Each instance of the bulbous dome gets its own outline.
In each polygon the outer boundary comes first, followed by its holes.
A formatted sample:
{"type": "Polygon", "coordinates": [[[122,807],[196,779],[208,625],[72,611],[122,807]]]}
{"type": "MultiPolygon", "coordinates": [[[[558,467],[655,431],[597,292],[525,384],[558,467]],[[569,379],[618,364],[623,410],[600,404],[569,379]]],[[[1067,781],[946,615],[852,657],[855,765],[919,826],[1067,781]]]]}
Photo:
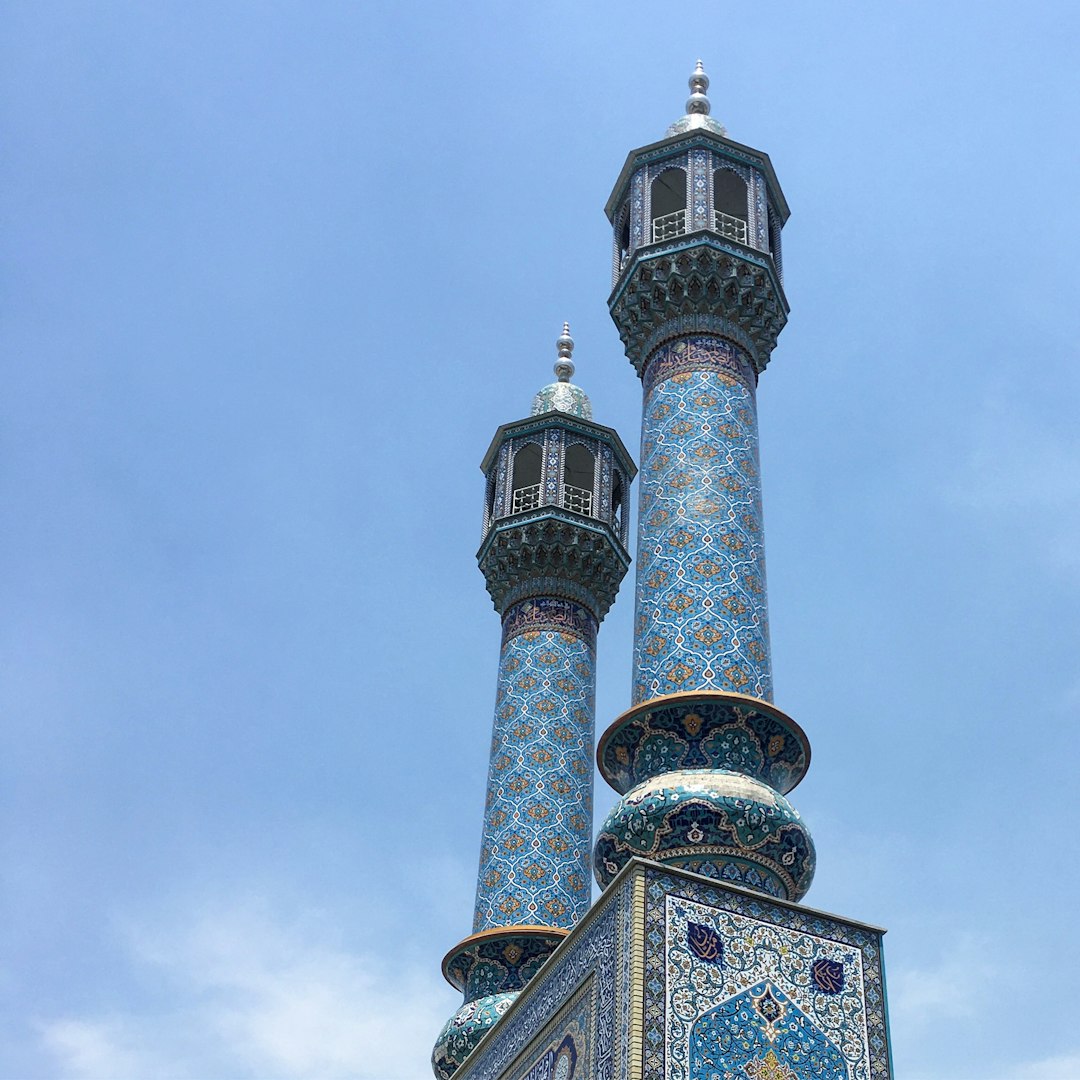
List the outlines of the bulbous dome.
{"type": "Polygon", "coordinates": [[[576,369],[571,358],[574,342],[569,333],[569,324],[564,322],[563,332],[557,340],[558,359],[553,368],[558,380],[543,387],[534,397],[530,415],[537,415],[554,410],[570,414],[586,420],[592,420],[591,402],[583,390],[569,381],[576,369]]]}
{"type": "Polygon", "coordinates": [[[688,869],[706,876],[759,891],[789,901],[799,901],[808,891],[817,861],[812,839],[799,814],[784,797],[761,781],[729,770],[682,770],[661,774],[639,784],[619,800],[602,827],[595,847],[595,875],[604,889],[629,859],[636,856],[688,869]]]}
{"type": "Polygon", "coordinates": [[[543,387],[534,397],[531,412],[532,416],[553,410],[564,412],[588,420],[592,419],[591,403],[586,393],[578,386],[567,382],[554,382],[543,387]]]}
{"type": "Polygon", "coordinates": [[[517,997],[521,991],[493,994],[465,1003],[450,1019],[439,1034],[432,1056],[432,1065],[436,1075],[443,1080],[449,1080],[487,1032],[506,1011],[517,997]]]}

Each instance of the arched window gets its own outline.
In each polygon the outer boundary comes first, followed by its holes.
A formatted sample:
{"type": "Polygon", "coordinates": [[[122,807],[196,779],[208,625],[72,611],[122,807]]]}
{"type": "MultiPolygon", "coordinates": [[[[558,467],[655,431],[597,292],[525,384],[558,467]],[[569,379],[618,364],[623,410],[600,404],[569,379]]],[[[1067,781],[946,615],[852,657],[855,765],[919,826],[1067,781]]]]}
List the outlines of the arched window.
{"type": "Polygon", "coordinates": [[[652,180],[651,192],[652,242],[659,242],[682,234],[687,231],[687,177],[684,169],[676,167],[665,170],[652,180]]]}
{"type": "Polygon", "coordinates": [[[612,492],[612,526],[617,536],[623,540],[623,484],[621,475],[616,471],[614,478],[612,492]]]}
{"type": "Polygon", "coordinates": [[[745,244],[747,240],[748,194],[747,184],[739,174],[728,168],[717,168],[714,173],[714,229],[721,235],[745,244]]]}
{"type": "Polygon", "coordinates": [[[533,509],[540,505],[542,452],[539,446],[533,443],[529,443],[519,449],[514,456],[512,488],[512,514],[533,509]]]}
{"type": "Polygon", "coordinates": [[[496,489],[496,475],[494,470],[487,477],[485,496],[485,529],[492,520],[494,516],[496,489]]]}
{"type": "Polygon", "coordinates": [[[574,444],[567,449],[565,457],[563,495],[563,504],[564,508],[588,515],[592,514],[595,462],[594,456],[590,450],[581,444],[574,444]]]}

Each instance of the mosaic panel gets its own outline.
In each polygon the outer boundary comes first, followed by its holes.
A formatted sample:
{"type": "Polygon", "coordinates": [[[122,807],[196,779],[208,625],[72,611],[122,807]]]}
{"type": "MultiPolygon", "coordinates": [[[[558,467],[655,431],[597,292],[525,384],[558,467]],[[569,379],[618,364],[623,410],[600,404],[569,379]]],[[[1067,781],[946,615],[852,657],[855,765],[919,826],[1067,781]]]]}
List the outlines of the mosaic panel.
{"type": "Polygon", "coordinates": [[[710,171],[711,156],[705,149],[697,149],[690,154],[692,199],[692,230],[706,229],[710,227],[709,208],[710,171]]]}
{"type": "Polygon", "coordinates": [[[695,1022],[691,1031],[689,1075],[694,1080],[722,1080],[729,1076],[742,1076],[754,1080],[850,1080],[850,1075],[840,1052],[819,1027],[770,981],[763,981],[703,1015],[695,1022]]]}
{"type": "Polygon", "coordinates": [[[773,1080],[889,1080],[893,1077],[888,1045],[881,932],[808,909],[784,905],[689,878],[648,870],[645,892],[646,965],[644,974],[645,1080],[715,1080],[731,1076],[773,1080]]]}
{"type": "Polygon", "coordinates": [[[533,924],[569,928],[583,916],[589,905],[593,767],[592,752],[595,699],[595,630],[590,613],[567,602],[526,602],[507,611],[520,627],[531,612],[542,622],[557,615],[577,621],[574,627],[523,630],[505,638],[501,652],[473,932],[513,924],[533,924]]]}
{"type": "Polygon", "coordinates": [[[634,176],[631,183],[631,251],[643,245],[645,233],[645,204],[646,170],[640,170],[634,176]]]}
{"type": "Polygon", "coordinates": [[[553,957],[530,984],[518,1005],[460,1072],[461,1080],[504,1080],[509,1070],[523,1064],[530,1068],[539,1062],[528,1051],[550,1022],[587,981],[592,996],[590,1070],[583,1074],[580,1057],[576,1073],[591,1080],[613,1080],[627,1076],[624,1064],[630,1019],[631,933],[633,911],[630,881],[626,881],[603,897],[563,951],[553,957]]]}
{"type": "Polygon", "coordinates": [[[700,689],[728,690],[770,700],[772,693],[757,422],[750,361],[738,347],[717,337],[691,337],[659,347],[646,369],[641,461],[633,703],[659,696],[700,689]]]}
{"type": "Polygon", "coordinates": [[[753,172],[753,211],[752,234],[755,238],[754,245],[761,250],[768,251],[769,247],[767,208],[767,187],[764,179],[759,173],[753,172]]]}
{"type": "Polygon", "coordinates": [[[595,990],[594,981],[591,977],[546,1028],[537,1041],[540,1045],[527,1051],[522,1064],[509,1073],[507,1080],[584,1080],[595,1075],[594,1067],[595,990]]]}

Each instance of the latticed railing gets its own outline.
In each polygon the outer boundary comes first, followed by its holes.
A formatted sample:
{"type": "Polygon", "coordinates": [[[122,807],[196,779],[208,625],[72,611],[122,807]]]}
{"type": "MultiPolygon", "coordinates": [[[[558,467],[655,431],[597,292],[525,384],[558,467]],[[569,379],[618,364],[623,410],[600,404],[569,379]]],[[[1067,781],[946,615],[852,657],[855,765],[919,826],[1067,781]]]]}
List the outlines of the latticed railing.
{"type": "Polygon", "coordinates": [[[747,243],[747,223],[744,219],[727,214],[720,211],[714,211],[714,230],[724,237],[745,244],[747,243]]]}
{"type": "Polygon", "coordinates": [[[656,243],[676,237],[683,234],[687,231],[687,213],[684,208],[673,213],[654,218],[652,222],[652,242],[656,243]]]}
{"type": "Polygon", "coordinates": [[[540,504],[541,494],[541,483],[515,489],[512,496],[512,514],[536,509],[540,504]]]}
{"type": "Polygon", "coordinates": [[[563,484],[563,507],[572,511],[591,516],[593,495],[592,491],[567,484],[563,484]]]}

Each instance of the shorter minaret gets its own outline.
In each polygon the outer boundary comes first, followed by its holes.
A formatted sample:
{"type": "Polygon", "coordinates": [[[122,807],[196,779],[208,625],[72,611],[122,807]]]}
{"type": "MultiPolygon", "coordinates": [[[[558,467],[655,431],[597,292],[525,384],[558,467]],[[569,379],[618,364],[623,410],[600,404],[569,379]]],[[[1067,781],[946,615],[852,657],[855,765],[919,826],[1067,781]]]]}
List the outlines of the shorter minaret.
{"type": "Polygon", "coordinates": [[[556,380],[536,393],[530,418],[500,427],[481,465],[486,481],[483,540],[477,557],[503,626],[473,932],[444,958],[443,973],[464,995],[464,1004],[441,1031],[432,1057],[436,1076],[448,1079],[590,906],[596,634],[628,567],[628,493],[636,469],[616,432],[593,422],[589,397],[571,381],[573,341],[566,323],[557,342],[556,380]]]}

